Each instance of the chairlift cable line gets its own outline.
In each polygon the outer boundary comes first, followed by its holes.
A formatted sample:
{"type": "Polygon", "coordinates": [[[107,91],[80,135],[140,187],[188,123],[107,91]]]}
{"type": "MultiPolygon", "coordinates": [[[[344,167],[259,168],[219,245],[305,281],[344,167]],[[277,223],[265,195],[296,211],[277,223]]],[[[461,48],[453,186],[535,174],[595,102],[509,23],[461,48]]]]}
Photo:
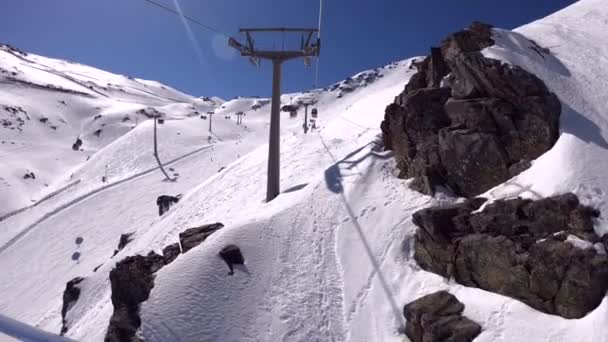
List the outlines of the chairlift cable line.
{"type": "Polygon", "coordinates": [[[206,29],[215,33],[229,37],[229,35],[218,30],[195,19],[186,15],[182,15],[177,11],[160,3],[156,2],[152,0],[143,0],[154,5],[164,10],[177,15],[184,18],[185,19],[206,29]]]}
{"type": "MultiPolygon", "coordinates": [[[[323,0],[320,0],[319,11],[318,26],[318,30],[317,34],[318,40],[320,43],[321,33],[322,13],[323,0]]],[[[319,55],[316,56],[315,71],[315,81],[313,87],[317,88],[318,83],[319,63],[319,55]]]]}

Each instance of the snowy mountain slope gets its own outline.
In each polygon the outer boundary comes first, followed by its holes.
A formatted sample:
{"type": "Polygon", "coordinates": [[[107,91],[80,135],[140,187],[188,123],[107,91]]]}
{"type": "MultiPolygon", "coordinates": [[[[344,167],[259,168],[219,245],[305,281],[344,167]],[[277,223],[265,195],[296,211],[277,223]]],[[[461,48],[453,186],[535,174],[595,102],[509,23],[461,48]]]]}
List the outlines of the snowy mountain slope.
{"type": "MultiPolygon", "coordinates": [[[[409,60],[359,74],[326,89],[282,96],[283,105],[311,95],[318,99],[320,129],[306,135],[302,133],[301,109],[297,119],[282,118],[282,194],[271,203],[264,203],[268,114],[267,99],[239,98],[227,102],[215,101],[214,132],[210,140],[206,130],[208,122],[188,115],[201,99],[149,104],[173,118],[159,127],[161,159],[170,162],[172,176],[179,173],[178,182],[163,182],[150,153],[151,122],[145,122],[105,145],[101,143],[88,162],[69,168],[59,185],[78,183],[41,204],[0,222],[1,313],[56,333],[61,325],[61,295],[67,281],[77,276],[86,276],[80,298],[68,313],[69,337],[84,341],[102,341],[112,309],[108,273],[120,258],[156,250],[176,241],[178,233],[189,227],[219,221],[227,226],[158,272],[149,300],[141,304],[142,335],[150,341],[404,341],[402,306],[421,296],[445,288],[466,305],[464,314],[484,327],[476,341],[608,341],[606,330],[607,301],[582,319],[568,320],[536,311],[514,299],[457,284],[421,270],[411,256],[415,229],[410,219],[413,212],[425,207],[455,200],[439,193],[434,199],[408,190],[406,181],[394,177],[394,160],[376,144],[385,107],[401,90],[413,72],[409,60]],[[217,252],[229,243],[239,245],[247,262],[231,276],[217,252]],[[156,216],[155,196],[179,193],[185,196],[163,217],[156,216]],[[134,241],[111,259],[121,233],[134,232],[134,241]],[[235,112],[246,111],[243,127],[234,125],[235,112]],[[108,168],[109,185],[98,181],[108,168]]],[[[540,77],[562,102],[561,135],[555,146],[533,163],[530,169],[483,195],[492,198],[505,198],[520,195],[534,198],[573,190],[583,202],[606,212],[608,183],[604,181],[608,128],[608,106],[602,99],[607,90],[608,3],[600,0],[584,0],[553,15],[510,32],[495,28],[496,45],[483,51],[485,55],[522,66],[540,77]]],[[[606,220],[601,217],[596,226],[598,233],[606,232],[606,220]]]]}
{"type": "MultiPolygon", "coordinates": [[[[135,242],[117,256],[147,251],[151,248],[159,250],[164,246],[175,241],[178,232],[190,226],[215,220],[219,220],[228,226],[238,226],[244,222],[259,221],[284,210],[294,203],[283,198],[299,198],[301,192],[311,188],[313,183],[302,178],[318,178],[318,174],[331,159],[319,142],[319,137],[315,134],[302,136],[299,118],[293,130],[285,132],[282,140],[283,150],[283,194],[280,201],[265,204],[263,200],[265,191],[266,147],[262,146],[227,167],[225,171],[203,183],[189,194],[161,220],[137,237],[135,242]]],[[[106,286],[104,296],[100,298],[88,298],[98,296],[96,292],[86,293],[82,303],[75,306],[75,317],[81,317],[79,311],[87,302],[96,301],[98,306],[92,310],[88,310],[87,314],[74,324],[71,336],[81,339],[99,340],[105,332],[87,329],[90,325],[108,321],[111,311],[107,279],[107,274],[113,265],[101,267],[93,281],[106,286]]],[[[358,96],[336,101],[327,99],[327,105],[318,107],[320,114],[333,125],[336,133],[341,132],[345,121],[342,115],[345,108],[357,106],[358,96]]],[[[389,84],[398,89],[402,88],[407,76],[403,71],[408,62],[403,62],[399,71],[387,77],[387,83],[380,83],[369,90],[381,91],[389,84]]],[[[364,112],[371,114],[370,105],[375,106],[392,98],[392,92],[385,92],[381,98],[370,96],[364,112]]],[[[344,142],[336,136],[331,143],[339,147],[344,142]]],[[[364,118],[358,122],[348,125],[355,127],[367,124],[364,118]]],[[[350,133],[341,139],[350,139],[350,133]]],[[[283,122],[290,123],[287,117],[283,122]]],[[[361,92],[361,97],[368,97],[361,92]]]]}
{"type": "MultiPolygon", "coordinates": [[[[602,212],[608,212],[608,203],[605,198],[606,190],[604,171],[608,166],[606,156],[608,145],[608,105],[605,100],[608,89],[605,78],[608,73],[608,52],[606,30],[608,26],[608,6],[604,1],[586,0],[577,3],[544,19],[519,28],[513,33],[497,30],[495,37],[497,45],[486,50],[484,55],[519,65],[541,77],[552,91],[556,93],[562,102],[561,136],[554,148],[537,160],[531,168],[506,184],[489,192],[494,197],[501,198],[515,193],[534,198],[572,190],[602,212]],[[535,52],[533,43],[527,40],[532,39],[541,46],[549,49],[550,54],[535,52]]],[[[608,231],[604,214],[596,228],[601,235],[608,231]]]]}
{"type": "Polygon", "coordinates": [[[25,53],[3,44],[0,48],[0,111],[1,135],[0,156],[4,162],[0,166],[0,203],[2,207],[0,215],[5,215],[14,210],[26,206],[66,184],[62,178],[72,169],[83,164],[94,153],[128,132],[146,119],[141,110],[151,106],[172,111],[176,117],[183,117],[197,109],[204,111],[216,108],[215,102],[203,102],[156,82],[133,79],[113,74],[82,65],[25,53]],[[77,138],[82,140],[81,152],[71,150],[77,138]],[[177,103],[181,104],[182,109],[170,108],[177,103]],[[32,171],[34,177],[23,179],[32,171]]]}
{"type": "MultiPolygon", "coordinates": [[[[77,317],[83,317],[69,332],[75,336],[93,334],[100,339],[105,329],[91,329],[85,324],[90,319],[97,325],[105,326],[110,315],[108,272],[122,256],[149,249],[156,244],[162,247],[165,240],[176,238],[175,226],[169,232],[155,227],[159,221],[154,201],[158,195],[184,193],[196,185],[218,181],[230,171],[248,160],[255,160],[256,168],[247,167],[260,178],[259,169],[265,169],[265,161],[269,103],[267,99],[241,98],[226,102],[216,98],[194,99],[190,102],[176,102],[156,103],[143,101],[139,98],[119,101],[112,97],[94,101],[81,94],[71,94],[75,100],[83,102],[76,113],[68,112],[81,127],[64,134],[70,138],[58,137],[68,148],[38,152],[62,159],[71,154],[83,154],[70,149],[73,139],[84,130],[95,129],[94,122],[112,116],[123,118],[125,112],[133,114],[127,122],[135,120],[138,125],[97,144],[83,135],[83,146],[90,159],[69,164],[54,174],[57,180],[51,187],[61,191],[36,205],[1,220],[0,249],[0,267],[5,275],[0,282],[0,293],[10,294],[0,305],[2,313],[52,331],[58,331],[60,324],[61,295],[66,281],[78,275],[91,276],[83,293],[92,297],[79,302],[88,304],[80,313],[77,305],[72,312],[77,317]],[[163,182],[151,153],[152,122],[144,121],[145,115],[137,112],[149,107],[167,114],[169,118],[159,129],[159,152],[171,174],[178,178],[177,182],[163,182]],[[121,233],[134,232],[135,241],[142,241],[110,260],[121,233]],[[193,109],[202,114],[219,106],[213,120],[213,135],[206,133],[208,121],[192,115],[193,109]],[[97,105],[102,100],[110,103],[101,118],[95,119],[97,105]],[[234,114],[237,110],[247,112],[242,127],[234,124],[234,114]],[[107,176],[108,183],[101,183],[101,176],[107,176]],[[102,264],[95,274],[92,269],[102,264]],[[87,110],[88,116],[79,112],[87,110]],[[210,101],[212,106],[203,108],[210,101]],[[226,171],[217,172],[227,166],[226,171]]],[[[340,101],[335,93],[318,90],[305,94],[317,98],[321,113],[320,126],[356,100],[363,87],[358,87],[340,101]]],[[[8,99],[13,99],[17,88],[32,98],[40,97],[48,104],[58,101],[56,93],[31,87],[21,89],[13,83],[2,88],[8,99]]],[[[284,118],[283,123],[286,139],[297,146],[302,132],[302,115],[295,119],[284,118]]],[[[397,63],[379,72],[394,75],[402,88],[404,61],[394,73],[397,63]]],[[[37,152],[41,146],[33,146],[23,153],[25,162],[37,161],[37,152]]],[[[13,193],[3,192],[10,204],[16,207],[13,193]]],[[[304,94],[283,95],[285,101],[296,100],[304,94]]],[[[250,185],[263,189],[264,181],[259,179],[250,185]]],[[[29,137],[29,125],[22,135],[15,138],[29,137]]],[[[26,189],[26,195],[36,195],[36,190],[26,189]]],[[[218,199],[230,199],[231,193],[226,193],[218,199]]],[[[22,161],[11,156],[6,160],[22,161]]],[[[224,222],[231,223],[230,218],[222,218],[224,222]]],[[[239,222],[245,216],[232,219],[239,222]]],[[[220,185],[218,192],[227,188],[220,185]]],[[[385,88],[380,83],[376,89],[385,88]]]]}
{"type": "MultiPolygon", "coordinates": [[[[379,93],[363,97],[348,110],[322,130],[317,143],[307,142],[317,158],[305,158],[307,165],[316,164],[316,178],[305,172],[295,181],[309,184],[297,193],[283,194],[280,203],[271,203],[254,219],[255,210],[246,214],[250,219],[218,232],[205,244],[191,251],[160,271],[150,299],[142,305],[143,335],[152,342],[170,339],[244,341],[264,340],[303,341],[317,340],[382,341],[403,340],[403,305],[425,294],[447,288],[465,304],[465,315],[482,325],[483,331],[475,341],[606,341],[606,300],[595,310],[582,319],[568,320],[536,311],[516,300],[449,282],[435,275],[420,270],[412,258],[412,244],[415,228],[410,219],[412,213],[422,207],[449,199],[425,197],[405,189],[404,183],[391,175],[391,161],[366,144],[374,139],[380,119],[367,111],[378,107],[361,105],[367,99],[376,102],[383,98],[379,93]],[[240,245],[247,260],[246,268],[232,277],[225,274],[225,266],[216,253],[229,242],[240,245]]],[[[486,194],[495,199],[520,195],[535,197],[573,191],[586,203],[606,212],[605,194],[608,188],[604,175],[606,167],[607,106],[601,95],[608,93],[604,80],[608,74],[608,64],[604,62],[608,28],[608,2],[587,0],[515,31],[495,30],[496,45],[484,51],[485,55],[519,65],[539,76],[562,101],[561,135],[557,144],[527,171],[486,194]],[[537,45],[522,37],[520,33],[535,41],[537,45]]],[[[196,220],[197,199],[212,198],[195,192],[159,225],[178,226],[196,220]]],[[[218,214],[205,221],[226,217],[229,209],[221,206],[218,214]]],[[[606,232],[605,219],[601,219],[596,226],[598,233],[606,232]]],[[[400,88],[386,88],[385,102],[400,88]]]]}

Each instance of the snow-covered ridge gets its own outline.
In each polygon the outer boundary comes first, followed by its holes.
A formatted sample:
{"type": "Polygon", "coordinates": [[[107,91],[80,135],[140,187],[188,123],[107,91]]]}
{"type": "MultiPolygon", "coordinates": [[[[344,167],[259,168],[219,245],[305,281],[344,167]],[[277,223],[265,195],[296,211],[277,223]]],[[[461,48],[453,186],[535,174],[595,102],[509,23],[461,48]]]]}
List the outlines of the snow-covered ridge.
{"type": "Polygon", "coordinates": [[[83,167],[89,158],[148,119],[141,111],[151,107],[171,114],[171,118],[179,119],[200,112],[212,110],[223,101],[217,98],[204,102],[154,81],[148,81],[114,74],[80,64],[40,56],[24,52],[7,45],[0,45],[0,153],[4,162],[0,165],[0,217],[32,204],[66,185],[75,169],[83,167]],[[81,144],[73,146],[79,138],[81,144]],[[27,173],[33,177],[24,178],[27,173]]]}
{"type": "MultiPolygon", "coordinates": [[[[484,327],[476,341],[606,341],[607,300],[583,319],[567,320],[535,311],[516,300],[457,284],[421,270],[411,256],[415,229],[410,215],[423,207],[453,199],[427,197],[408,190],[406,181],[395,178],[391,154],[381,151],[376,142],[385,107],[401,91],[413,71],[408,69],[410,61],[401,61],[392,68],[381,68],[373,83],[366,80],[375,70],[339,83],[338,88],[283,95],[283,103],[297,102],[297,97],[313,95],[318,99],[320,129],[303,135],[301,110],[297,118],[283,117],[281,195],[273,202],[264,204],[268,105],[262,99],[239,98],[220,104],[213,120],[214,134],[207,134],[207,121],[192,115],[192,102],[163,102],[154,96],[143,107],[164,108],[174,117],[159,128],[161,157],[178,182],[163,182],[150,154],[151,122],[144,122],[98,150],[86,164],[75,160],[74,179],[82,181],[42,204],[0,222],[0,247],[27,229],[26,233],[1,250],[0,312],[49,331],[58,332],[61,325],[61,295],[67,281],[77,276],[87,277],[80,299],[69,311],[69,337],[85,341],[102,341],[112,309],[108,276],[116,261],[130,255],[160,249],[176,241],[177,233],[195,225],[220,221],[227,226],[158,272],[149,300],[141,306],[143,324],[141,333],[148,341],[403,341],[403,305],[436,290],[447,289],[466,305],[464,314],[484,327]],[[247,273],[238,270],[231,277],[217,254],[227,244],[237,244],[244,254],[247,273]],[[158,218],[154,202],[157,195],[184,195],[168,213],[158,218]],[[121,233],[131,233],[134,240],[115,256],[111,257],[121,233]],[[236,125],[231,114],[245,110],[244,125],[236,125]],[[340,86],[361,85],[339,97],[340,86]],[[107,170],[111,183],[102,185],[99,180],[107,170]]],[[[573,190],[584,203],[606,212],[607,104],[602,100],[607,92],[608,63],[601,58],[608,52],[608,4],[601,0],[584,0],[552,16],[513,31],[494,30],[496,45],[483,51],[486,56],[517,64],[540,77],[562,102],[561,135],[556,145],[522,174],[489,191],[485,196],[500,198],[520,195],[540,198],[573,190]]],[[[17,100],[26,95],[41,97],[40,114],[63,105],[56,96],[44,101],[47,90],[0,85],[1,101],[36,114],[17,100]]],[[[62,155],[69,159],[72,144],[81,123],[64,140],[45,133],[66,150],[62,155]]],[[[72,95],[67,105],[84,109],[108,102],[88,102],[89,96],[72,95]]],[[[46,152],[21,148],[33,160],[46,152]]],[[[598,233],[606,232],[605,218],[596,223],[598,233]]],[[[82,122],[90,122],[98,112],[88,112],[82,122]]],[[[75,111],[65,119],[80,119],[75,111]]]]}

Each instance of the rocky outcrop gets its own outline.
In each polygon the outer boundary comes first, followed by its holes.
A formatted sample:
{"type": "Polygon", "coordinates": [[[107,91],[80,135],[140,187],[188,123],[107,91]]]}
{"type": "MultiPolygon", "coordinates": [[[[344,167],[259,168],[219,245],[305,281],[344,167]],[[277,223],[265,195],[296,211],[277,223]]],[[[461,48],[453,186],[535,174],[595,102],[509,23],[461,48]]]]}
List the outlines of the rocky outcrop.
{"type": "Polygon", "coordinates": [[[156,203],[159,209],[159,216],[161,216],[169,210],[170,206],[178,202],[181,197],[181,195],[174,196],[166,195],[162,195],[157,198],[157,199],[156,203]]]}
{"type": "MultiPolygon", "coordinates": [[[[154,284],[155,273],[163,267],[174,261],[181,253],[185,253],[190,249],[201,243],[214,232],[223,227],[222,223],[215,223],[186,230],[179,235],[182,248],[180,252],[180,245],[176,243],[166,246],[163,250],[163,256],[152,251],[147,256],[137,255],[128,257],[117,263],[110,273],[110,280],[112,293],[111,298],[114,309],[105,337],[105,342],[132,342],[141,340],[136,334],[141,324],[141,319],[139,313],[139,305],[148,299],[154,284]]],[[[129,234],[124,240],[121,235],[121,242],[125,242],[122,247],[128,243],[129,234]]],[[[64,308],[65,306],[65,294],[64,296],[64,308]]]]}
{"type": "Polygon", "coordinates": [[[424,296],[408,304],[404,308],[404,313],[407,323],[405,333],[412,342],[441,342],[454,341],[463,342],[472,341],[481,331],[481,326],[463,315],[464,305],[458,301],[456,297],[445,291],[440,291],[424,296]]]}
{"type": "Polygon", "coordinates": [[[151,251],[147,256],[136,255],[128,257],[117,263],[115,268],[110,273],[111,290],[112,292],[111,298],[114,309],[106,335],[105,340],[107,342],[129,341],[138,340],[135,335],[141,324],[141,320],[139,314],[139,304],[148,299],[150,292],[154,285],[154,273],[165,265],[163,257],[151,251]]]}
{"type": "Polygon", "coordinates": [[[115,249],[112,256],[114,256],[120,251],[129,243],[132,241],[132,238],[131,238],[134,233],[132,231],[131,233],[127,233],[121,234],[117,248],[118,249],[115,249]]]}
{"type": "Polygon", "coordinates": [[[201,243],[214,232],[224,227],[223,223],[217,223],[209,224],[197,227],[187,229],[179,234],[179,239],[181,246],[182,253],[186,253],[188,251],[201,243]]]}
{"type": "Polygon", "coordinates": [[[62,337],[68,330],[68,322],[66,317],[68,312],[78,300],[80,295],[81,291],[80,285],[85,278],[81,277],[77,277],[67,282],[66,287],[63,294],[63,303],[61,312],[62,318],[62,327],[60,333],[62,337]]]}
{"type": "Polygon", "coordinates": [[[440,48],[432,48],[429,56],[421,62],[413,63],[418,72],[413,75],[402,93],[386,108],[384,120],[381,125],[385,148],[394,151],[401,178],[415,178],[410,187],[427,194],[434,194],[435,188],[440,185],[449,187],[458,195],[471,197],[484,192],[526,169],[531,161],[550,149],[558,138],[561,106],[556,96],[550,92],[540,79],[519,67],[509,65],[483,56],[480,51],[493,44],[491,26],[475,22],[468,29],[452,34],[443,41],[440,48]]]}
{"type": "Polygon", "coordinates": [[[165,266],[166,265],[170,263],[176,259],[179,255],[181,253],[180,248],[178,243],[173,243],[173,244],[166,246],[163,250],[162,249],[165,266]]]}
{"type": "Polygon", "coordinates": [[[536,201],[518,198],[493,202],[480,211],[475,211],[483,204],[483,199],[472,199],[462,203],[444,207],[432,207],[416,212],[413,216],[413,221],[419,228],[416,233],[415,259],[423,269],[450,278],[463,285],[479,288],[515,298],[540,311],[568,318],[580,318],[598,306],[608,289],[608,256],[593,228],[593,218],[600,214],[595,210],[581,205],[574,194],[565,194],[536,201]]]}

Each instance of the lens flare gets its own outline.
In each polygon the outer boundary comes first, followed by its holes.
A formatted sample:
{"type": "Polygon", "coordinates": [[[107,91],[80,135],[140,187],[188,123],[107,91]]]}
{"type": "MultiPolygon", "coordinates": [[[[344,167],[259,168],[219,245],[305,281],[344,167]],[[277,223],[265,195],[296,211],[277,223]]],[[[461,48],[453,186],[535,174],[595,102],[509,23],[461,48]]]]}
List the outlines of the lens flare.
{"type": "Polygon", "coordinates": [[[173,0],[176,9],[182,22],[188,38],[189,39],[194,50],[200,63],[201,67],[205,67],[205,60],[204,62],[203,52],[190,27],[187,20],[185,18],[181,7],[178,0],[173,0]]]}

